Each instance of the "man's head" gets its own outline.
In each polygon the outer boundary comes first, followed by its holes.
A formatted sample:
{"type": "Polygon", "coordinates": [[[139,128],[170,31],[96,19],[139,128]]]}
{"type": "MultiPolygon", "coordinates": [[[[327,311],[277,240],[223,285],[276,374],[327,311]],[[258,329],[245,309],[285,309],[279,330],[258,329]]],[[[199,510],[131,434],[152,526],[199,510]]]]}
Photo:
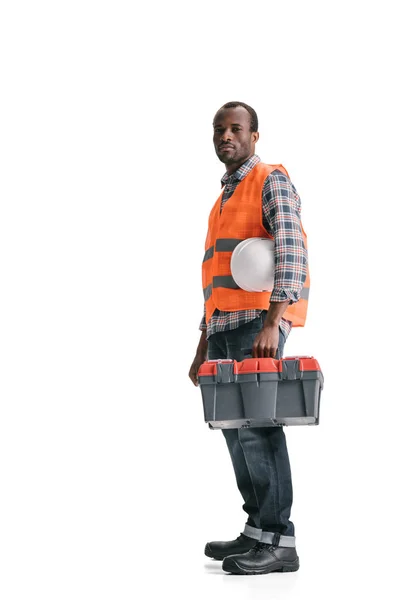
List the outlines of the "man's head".
{"type": "Polygon", "coordinates": [[[255,145],[259,137],[258,128],[258,120],[257,115],[253,108],[242,102],[228,102],[221,107],[217,112],[213,121],[214,133],[213,140],[216,153],[219,158],[227,167],[228,173],[232,173],[251,156],[255,153],[255,145]]]}

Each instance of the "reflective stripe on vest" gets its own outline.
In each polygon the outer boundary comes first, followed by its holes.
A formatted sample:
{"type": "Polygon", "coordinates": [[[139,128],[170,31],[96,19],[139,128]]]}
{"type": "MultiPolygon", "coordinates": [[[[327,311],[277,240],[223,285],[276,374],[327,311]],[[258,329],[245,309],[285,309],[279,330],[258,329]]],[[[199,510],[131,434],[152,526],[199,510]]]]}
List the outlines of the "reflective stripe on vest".
{"type": "Polygon", "coordinates": [[[306,300],[308,300],[309,296],[309,288],[307,288],[303,287],[300,294],[300,298],[302,298],[306,300]]]}
{"type": "Polygon", "coordinates": [[[206,250],[203,260],[203,262],[204,262],[208,260],[213,257],[214,253],[214,246],[212,246],[206,250]]]}
{"type": "MultiPolygon", "coordinates": [[[[216,240],[215,249],[216,252],[232,252],[244,239],[227,238],[221,238],[216,240]]],[[[214,256],[214,246],[210,246],[207,250],[204,255],[203,262],[207,261],[214,256]]]]}
{"type": "Polygon", "coordinates": [[[216,240],[216,244],[215,244],[217,253],[218,252],[233,252],[233,251],[236,247],[238,245],[243,241],[245,240],[242,239],[230,238],[220,238],[216,240]]]}
{"type": "MultiPolygon", "coordinates": [[[[208,285],[203,291],[204,299],[206,302],[211,296],[212,292],[212,288],[224,287],[230,289],[240,289],[240,286],[237,285],[232,276],[214,276],[213,279],[213,284],[208,285]]],[[[307,300],[309,299],[309,288],[303,287],[300,293],[300,298],[307,300]]]]}
{"type": "Polygon", "coordinates": [[[207,300],[211,297],[212,291],[212,283],[205,288],[203,289],[204,299],[207,303],[207,300]]]}
{"type": "Polygon", "coordinates": [[[209,285],[204,289],[203,288],[204,300],[207,301],[211,296],[212,292],[212,288],[222,288],[220,287],[231,289],[239,289],[241,288],[237,285],[232,276],[213,276],[213,283],[209,285]]]}

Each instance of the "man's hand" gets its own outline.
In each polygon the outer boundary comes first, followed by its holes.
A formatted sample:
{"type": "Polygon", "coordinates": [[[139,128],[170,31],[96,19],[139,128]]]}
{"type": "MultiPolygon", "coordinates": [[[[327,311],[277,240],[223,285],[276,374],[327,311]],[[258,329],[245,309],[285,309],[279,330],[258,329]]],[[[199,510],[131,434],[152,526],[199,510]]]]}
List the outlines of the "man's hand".
{"type": "Polygon", "coordinates": [[[255,358],[275,358],[278,349],[279,341],[279,327],[280,321],[290,301],[285,301],[283,302],[271,302],[265,319],[262,331],[255,338],[252,349],[252,356],[255,358]]]}
{"type": "Polygon", "coordinates": [[[205,362],[206,358],[206,352],[197,352],[189,371],[189,377],[195,386],[198,386],[198,371],[202,363],[205,362]]]}
{"type": "Polygon", "coordinates": [[[266,358],[270,357],[273,358],[275,357],[278,349],[279,339],[279,325],[264,325],[264,327],[261,331],[256,337],[253,344],[252,350],[252,354],[253,358],[266,358]]]}
{"type": "Polygon", "coordinates": [[[189,377],[195,386],[198,386],[198,371],[202,363],[206,360],[208,348],[208,343],[206,335],[206,329],[201,334],[196,353],[196,355],[190,368],[189,377]]]}

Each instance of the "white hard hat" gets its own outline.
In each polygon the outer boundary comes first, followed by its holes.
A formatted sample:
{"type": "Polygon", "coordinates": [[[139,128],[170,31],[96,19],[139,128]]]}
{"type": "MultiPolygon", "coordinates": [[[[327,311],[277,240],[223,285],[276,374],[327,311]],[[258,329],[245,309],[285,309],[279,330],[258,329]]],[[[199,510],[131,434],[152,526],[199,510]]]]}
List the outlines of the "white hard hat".
{"type": "Polygon", "coordinates": [[[248,238],[237,245],[232,254],[231,259],[231,270],[233,278],[237,285],[245,291],[254,292],[272,291],[274,283],[275,262],[274,251],[274,240],[266,238],[248,238]]]}

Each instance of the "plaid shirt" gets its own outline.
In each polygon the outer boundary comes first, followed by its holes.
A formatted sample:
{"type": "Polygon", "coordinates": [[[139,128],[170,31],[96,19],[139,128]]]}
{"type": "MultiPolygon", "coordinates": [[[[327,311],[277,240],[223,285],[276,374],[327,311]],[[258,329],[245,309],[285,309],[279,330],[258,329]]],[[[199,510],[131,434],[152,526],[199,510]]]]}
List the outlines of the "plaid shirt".
{"type": "MultiPolygon", "coordinates": [[[[306,278],[307,252],[304,246],[300,224],[301,202],[298,193],[288,177],[276,168],[265,180],[262,195],[263,225],[268,232],[273,236],[275,243],[275,273],[274,286],[270,301],[279,302],[289,300],[290,305],[299,300],[301,291],[306,278]]],[[[207,331],[207,340],[213,333],[234,329],[256,318],[261,314],[262,310],[256,309],[225,312],[216,309],[206,325],[205,310],[199,329],[207,331]]],[[[225,186],[222,198],[221,209],[233,194],[237,186],[261,159],[256,155],[252,155],[239,169],[229,176],[225,172],[220,185],[225,186]]],[[[281,319],[280,328],[286,339],[292,327],[291,322],[285,319],[281,319]]]]}

